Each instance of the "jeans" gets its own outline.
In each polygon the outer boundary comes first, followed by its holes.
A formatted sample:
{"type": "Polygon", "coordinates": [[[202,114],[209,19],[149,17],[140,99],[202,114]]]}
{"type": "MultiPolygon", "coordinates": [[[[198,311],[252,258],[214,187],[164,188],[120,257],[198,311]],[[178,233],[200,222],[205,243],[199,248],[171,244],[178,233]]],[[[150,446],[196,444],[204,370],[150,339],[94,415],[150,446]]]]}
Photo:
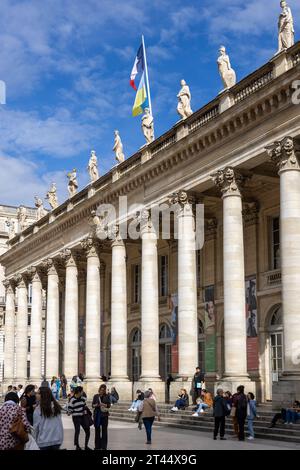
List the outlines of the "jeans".
{"type": "Polygon", "coordinates": [[[223,417],[215,417],[215,418],[214,437],[216,438],[218,434],[219,430],[219,426],[220,428],[220,436],[221,438],[224,437],[225,431],[225,416],[221,416],[223,417]]]}
{"type": "Polygon", "coordinates": [[[240,441],[244,441],[245,438],[244,429],[246,417],[245,415],[239,415],[238,413],[237,417],[238,425],[238,437],[240,441]]]}
{"type": "Polygon", "coordinates": [[[73,416],[72,418],[75,430],[74,439],[74,445],[79,448],[79,441],[80,427],[82,427],[85,433],[85,447],[89,447],[88,446],[90,435],[90,428],[86,426],[83,416],[73,416]]]}
{"type": "Polygon", "coordinates": [[[252,436],[254,438],[253,420],[253,418],[248,418],[248,431],[251,437],[252,436]]]}
{"type": "Polygon", "coordinates": [[[66,387],[65,389],[63,386],[62,391],[62,395],[63,399],[66,399],[67,397],[66,387]]]}
{"type": "Polygon", "coordinates": [[[112,404],[118,403],[117,402],[118,400],[113,396],[110,396],[111,405],[112,404]]]}
{"type": "Polygon", "coordinates": [[[178,399],[177,401],[176,399],[175,406],[175,407],[180,408],[185,408],[186,406],[186,401],[183,399],[178,399]]]}
{"type": "Polygon", "coordinates": [[[154,417],[148,418],[143,418],[143,420],[147,436],[147,442],[150,443],[151,443],[152,426],[154,421],[154,417]]]}
{"type": "Polygon", "coordinates": [[[286,412],[286,421],[287,423],[291,423],[296,424],[296,422],[299,418],[300,420],[300,413],[298,413],[295,411],[291,409],[287,409],[286,412]]]}
{"type": "Polygon", "coordinates": [[[108,416],[105,416],[101,415],[101,422],[100,427],[95,427],[95,449],[100,450],[105,450],[107,449],[108,437],[107,428],[108,430],[108,416]]]}
{"type": "Polygon", "coordinates": [[[197,413],[201,413],[200,412],[203,408],[204,410],[210,407],[208,405],[204,403],[200,403],[198,406],[197,410],[196,411],[197,413]]]}

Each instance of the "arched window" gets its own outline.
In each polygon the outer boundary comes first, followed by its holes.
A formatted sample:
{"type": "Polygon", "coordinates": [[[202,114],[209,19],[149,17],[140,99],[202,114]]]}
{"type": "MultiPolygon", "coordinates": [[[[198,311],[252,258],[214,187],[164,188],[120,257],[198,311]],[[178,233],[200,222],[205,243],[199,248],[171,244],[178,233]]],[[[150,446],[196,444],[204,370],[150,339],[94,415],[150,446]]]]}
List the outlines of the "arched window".
{"type": "Polygon", "coordinates": [[[160,325],[159,334],[159,374],[164,381],[172,371],[172,333],[171,329],[169,325],[165,323],[160,325]]]}
{"type": "Polygon", "coordinates": [[[171,337],[171,331],[170,327],[166,324],[165,323],[160,326],[159,337],[160,340],[170,339],[171,337]]]}
{"type": "Polygon", "coordinates": [[[140,329],[136,328],[132,334],[132,345],[136,344],[140,344],[141,342],[141,333],[140,329]]]}
{"type": "Polygon", "coordinates": [[[281,327],[283,322],[282,315],[282,307],[280,306],[278,306],[274,311],[271,317],[270,324],[271,328],[273,326],[279,326],[281,327]]]}
{"type": "Polygon", "coordinates": [[[198,323],[198,362],[197,366],[198,366],[202,369],[200,370],[205,370],[205,332],[203,323],[199,318],[198,323]]]}
{"type": "Polygon", "coordinates": [[[269,331],[269,342],[270,364],[271,382],[277,382],[279,377],[282,372],[284,367],[283,360],[283,329],[282,308],[281,304],[276,306],[272,308],[274,309],[271,311],[268,329],[269,331]]]}

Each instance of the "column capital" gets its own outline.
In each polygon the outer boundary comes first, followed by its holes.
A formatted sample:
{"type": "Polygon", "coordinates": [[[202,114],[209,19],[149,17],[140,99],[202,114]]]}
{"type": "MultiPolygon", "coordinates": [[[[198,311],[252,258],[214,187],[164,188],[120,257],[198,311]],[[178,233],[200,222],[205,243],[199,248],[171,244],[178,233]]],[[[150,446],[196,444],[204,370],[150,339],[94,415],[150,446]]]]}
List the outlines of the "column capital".
{"type": "Polygon", "coordinates": [[[41,272],[41,268],[34,266],[30,266],[27,270],[28,276],[33,284],[33,282],[41,282],[41,277],[42,273],[41,272]]]}
{"type": "Polygon", "coordinates": [[[300,170],[300,166],[298,158],[299,150],[295,148],[295,141],[291,136],[287,136],[280,141],[276,141],[272,144],[266,147],[266,149],[271,161],[277,166],[279,174],[283,171],[288,170],[300,170]]]}
{"type": "Polygon", "coordinates": [[[236,169],[229,166],[219,170],[214,174],[211,177],[214,183],[218,188],[221,192],[223,197],[230,196],[241,196],[241,190],[247,178],[243,175],[236,169]]]}
{"type": "Polygon", "coordinates": [[[254,201],[252,202],[248,202],[243,204],[243,207],[242,214],[246,225],[253,225],[257,223],[258,222],[259,206],[258,202],[254,201]]]}
{"type": "Polygon", "coordinates": [[[156,233],[151,217],[151,213],[149,209],[144,208],[140,211],[136,212],[135,217],[135,218],[137,222],[140,226],[140,232],[142,235],[148,233],[156,233]]]}
{"type": "Polygon", "coordinates": [[[15,283],[13,279],[6,279],[2,282],[6,290],[6,293],[13,294],[14,294],[15,288],[15,283]]]}
{"type": "Polygon", "coordinates": [[[87,258],[92,257],[98,257],[98,251],[100,246],[99,242],[92,237],[87,237],[80,242],[81,246],[84,250],[87,258]]]}
{"type": "Polygon", "coordinates": [[[179,190],[178,192],[174,192],[169,198],[169,204],[174,205],[176,206],[177,210],[177,214],[178,216],[193,215],[193,207],[196,201],[195,197],[184,190],[179,190]]]}
{"type": "Polygon", "coordinates": [[[57,266],[55,260],[51,258],[47,258],[49,259],[45,259],[42,263],[43,268],[46,270],[48,276],[49,275],[58,275],[57,268],[57,266]]]}
{"type": "Polygon", "coordinates": [[[23,273],[17,273],[13,278],[15,283],[18,288],[27,288],[27,278],[25,274],[23,273]]]}
{"type": "Polygon", "coordinates": [[[119,246],[123,246],[125,245],[123,239],[121,238],[119,225],[118,224],[114,224],[107,227],[107,229],[108,238],[111,240],[112,240],[112,247],[119,246]]]}
{"type": "Polygon", "coordinates": [[[70,249],[66,248],[59,253],[59,256],[61,260],[64,264],[66,268],[71,266],[76,267],[77,265],[76,260],[77,262],[77,258],[75,253],[70,249]]]}

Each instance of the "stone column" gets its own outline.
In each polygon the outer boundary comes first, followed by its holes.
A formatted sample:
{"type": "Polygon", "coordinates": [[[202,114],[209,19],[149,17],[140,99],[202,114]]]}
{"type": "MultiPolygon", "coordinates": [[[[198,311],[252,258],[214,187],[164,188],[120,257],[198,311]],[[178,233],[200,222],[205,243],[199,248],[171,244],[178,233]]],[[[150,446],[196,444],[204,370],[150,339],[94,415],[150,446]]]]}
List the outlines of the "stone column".
{"type": "Polygon", "coordinates": [[[191,381],[198,363],[198,342],[197,287],[196,252],[195,225],[192,202],[185,191],[181,191],[173,195],[171,201],[177,214],[178,228],[178,333],[179,379],[184,380],[191,381]]]}
{"type": "Polygon", "coordinates": [[[47,259],[44,266],[47,268],[48,279],[47,290],[47,301],[46,324],[46,376],[48,380],[52,378],[52,376],[58,376],[59,372],[59,278],[56,265],[53,259],[47,259]]]}
{"type": "Polygon", "coordinates": [[[24,384],[27,380],[27,365],[28,343],[28,302],[27,281],[25,275],[20,274],[16,276],[15,280],[17,284],[17,292],[18,306],[17,310],[16,333],[16,377],[15,381],[19,384],[24,384]]]}
{"type": "Polygon", "coordinates": [[[159,313],[158,290],[158,265],[157,242],[157,235],[150,219],[149,211],[144,210],[141,221],[142,251],[141,309],[141,351],[142,359],[141,376],[140,380],[147,383],[155,381],[160,381],[159,370],[159,313]]]}
{"type": "Polygon", "coordinates": [[[3,283],[6,289],[6,298],[5,321],[5,338],[4,361],[4,380],[7,385],[13,384],[14,372],[14,361],[15,339],[15,288],[13,280],[5,280],[3,283]]]}
{"type": "Polygon", "coordinates": [[[126,249],[123,241],[118,235],[112,243],[112,271],[111,294],[112,303],[111,306],[111,379],[115,381],[128,381],[127,368],[127,294],[126,271],[126,249]]]}
{"type": "MultiPolygon", "coordinates": [[[[244,178],[239,172],[231,167],[226,168],[217,172],[213,177],[215,183],[222,193],[223,203],[223,256],[224,270],[223,274],[224,290],[224,331],[225,353],[225,369],[223,382],[230,387],[227,389],[235,391],[236,386],[249,382],[249,377],[247,371],[247,348],[246,325],[245,300],[245,280],[243,226],[241,188],[244,178]]],[[[247,390],[250,390],[247,384],[247,390]]]]}
{"type": "Polygon", "coordinates": [[[295,399],[300,392],[300,333],[299,310],[300,264],[300,173],[299,154],[295,149],[295,143],[292,137],[287,137],[268,148],[271,159],[278,167],[280,178],[280,240],[281,262],[282,294],[282,300],[284,335],[284,372],[278,383],[273,385],[273,400],[287,402],[295,399]]]}
{"type": "Polygon", "coordinates": [[[30,363],[30,382],[38,385],[41,381],[42,367],[42,288],[41,273],[36,267],[32,267],[29,271],[32,277],[32,297],[31,320],[31,340],[30,363]]]}
{"type": "Polygon", "coordinates": [[[64,373],[68,381],[70,381],[74,375],[78,375],[78,343],[79,339],[78,330],[78,270],[75,259],[75,256],[70,249],[66,249],[61,253],[61,257],[65,263],[66,268],[65,287],[65,307],[64,330],[64,373]]]}
{"type": "Polygon", "coordinates": [[[97,242],[91,238],[87,238],[81,242],[82,247],[85,249],[87,258],[86,312],[86,350],[85,354],[86,362],[86,371],[87,389],[89,393],[96,393],[99,385],[100,369],[100,327],[101,329],[100,320],[100,262],[97,250],[97,242]]]}

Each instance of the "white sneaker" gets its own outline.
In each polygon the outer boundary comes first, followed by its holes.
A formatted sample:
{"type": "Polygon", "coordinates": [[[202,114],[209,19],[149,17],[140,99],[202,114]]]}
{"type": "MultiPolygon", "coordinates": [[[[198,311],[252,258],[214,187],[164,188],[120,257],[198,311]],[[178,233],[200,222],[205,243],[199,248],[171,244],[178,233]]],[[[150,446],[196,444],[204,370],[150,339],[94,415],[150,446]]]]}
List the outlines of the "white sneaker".
{"type": "Polygon", "coordinates": [[[253,438],[255,437],[250,436],[246,439],[251,440],[255,439],[253,438]]]}
{"type": "Polygon", "coordinates": [[[202,409],[201,408],[200,413],[204,413],[204,409],[202,409]]]}
{"type": "Polygon", "coordinates": [[[178,411],[178,408],[174,406],[171,410],[172,411],[178,411]]]}
{"type": "Polygon", "coordinates": [[[135,411],[131,408],[129,408],[128,411],[135,411]]]}
{"type": "Polygon", "coordinates": [[[194,417],[198,417],[198,413],[196,412],[193,414],[191,415],[194,417]]]}

